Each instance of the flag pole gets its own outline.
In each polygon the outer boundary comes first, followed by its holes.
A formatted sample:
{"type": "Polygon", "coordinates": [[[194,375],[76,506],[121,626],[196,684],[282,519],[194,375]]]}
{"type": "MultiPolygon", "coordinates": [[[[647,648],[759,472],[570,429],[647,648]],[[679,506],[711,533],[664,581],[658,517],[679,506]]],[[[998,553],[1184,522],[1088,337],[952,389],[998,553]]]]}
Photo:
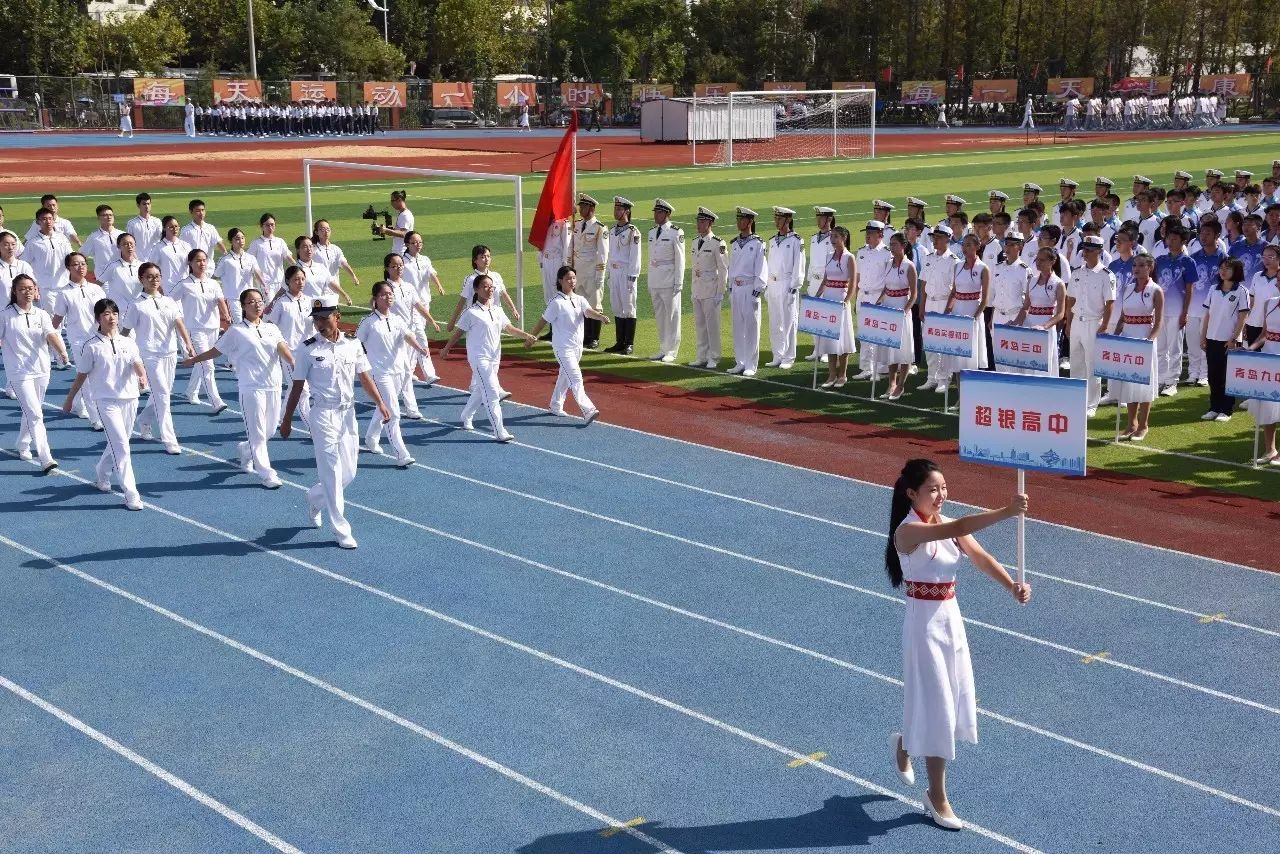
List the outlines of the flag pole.
{"type": "MultiPolygon", "coordinates": [[[[1020,586],[1025,583],[1025,538],[1026,516],[1025,512],[1018,515],[1017,524],[1017,581],[1020,586]]],[[[1025,472],[1024,468],[1017,468],[1017,489],[1019,495],[1025,494],[1026,487],[1025,472]]]]}

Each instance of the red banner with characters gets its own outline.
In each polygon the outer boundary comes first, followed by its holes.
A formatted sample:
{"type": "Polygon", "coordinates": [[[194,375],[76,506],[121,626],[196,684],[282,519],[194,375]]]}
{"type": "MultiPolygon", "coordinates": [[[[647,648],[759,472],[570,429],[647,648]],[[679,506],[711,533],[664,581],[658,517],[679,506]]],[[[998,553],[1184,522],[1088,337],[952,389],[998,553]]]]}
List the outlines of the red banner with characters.
{"type": "Polygon", "coordinates": [[[331,81],[291,81],[290,85],[292,101],[300,103],[315,103],[325,101],[337,101],[337,90],[336,83],[331,81]]]}
{"type": "Polygon", "coordinates": [[[388,108],[405,107],[407,103],[407,88],[405,83],[369,81],[364,83],[364,99],[367,104],[382,108],[388,108]]]}
{"type": "Polygon", "coordinates": [[[526,104],[531,107],[538,105],[537,89],[536,84],[531,82],[497,82],[496,92],[498,103],[501,108],[516,108],[526,104]]]}
{"type": "Polygon", "coordinates": [[[726,96],[731,92],[740,91],[740,86],[736,83],[697,83],[694,90],[696,97],[722,97],[726,96]]]}
{"type": "Polygon", "coordinates": [[[464,82],[444,81],[432,81],[432,106],[436,108],[456,108],[471,109],[474,103],[473,92],[473,84],[464,82]]]}
{"type": "Polygon", "coordinates": [[[561,96],[565,105],[570,107],[585,108],[602,101],[604,96],[602,84],[591,82],[563,82],[561,86],[561,96]]]}
{"type": "Polygon", "coordinates": [[[991,80],[973,80],[972,85],[972,100],[981,103],[1013,103],[1017,100],[1018,85],[1016,79],[993,79],[991,80]]]}
{"type": "Polygon", "coordinates": [[[1208,95],[1216,95],[1222,98],[1247,98],[1251,96],[1252,80],[1252,74],[1219,74],[1217,75],[1204,75],[1199,78],[1199,92],[1208,95]]]}
{"type": "Polygon", "coordinates": [[[1058,78],[1049,78],[1047,88],[1047,97],[1053,100],[1065,101],[1074,97],[1083,99],[1093,97],[1095,82],[1093,78],[1073,78],[1062,77],[1058,78]]]}

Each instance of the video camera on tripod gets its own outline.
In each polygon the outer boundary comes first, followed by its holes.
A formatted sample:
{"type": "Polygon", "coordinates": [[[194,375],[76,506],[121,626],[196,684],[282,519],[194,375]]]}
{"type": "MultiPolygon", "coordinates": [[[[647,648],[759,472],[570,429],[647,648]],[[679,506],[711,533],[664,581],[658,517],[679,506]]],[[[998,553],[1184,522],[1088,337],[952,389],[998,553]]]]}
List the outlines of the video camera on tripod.
{"type": "Polygon", "coordinates": [[[371,203],[362,214],[362,219],[371,220],[370,228],[374,240],[387,240],[383,229],[391,227],[393,221],[392,214],[386,210],[377,211],[371,203]],[[380,217],[383,221],[382,223],[376,222],[380,217]]]}

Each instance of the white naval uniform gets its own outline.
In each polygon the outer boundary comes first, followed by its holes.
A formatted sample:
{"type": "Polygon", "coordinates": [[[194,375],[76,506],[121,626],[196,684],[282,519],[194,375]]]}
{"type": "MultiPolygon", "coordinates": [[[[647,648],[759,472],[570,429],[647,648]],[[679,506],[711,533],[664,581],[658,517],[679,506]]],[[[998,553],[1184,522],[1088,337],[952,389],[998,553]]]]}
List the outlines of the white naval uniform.
{"type": "MultiPolygon", "coordinates": [[[[1119,301],[1119,309],[1124,322],[1119,334],[1125,337],[1144,339],[1150,334],[1154,321],[1153,307],[1155,294],[1163,289],[1153,281],[1149,280],[1146,287],[1139,292],[1132,283],[1119,301]]],[[[1108,391],[1120,404],[1137,403],[1149,403],[1155,400],[1158,392],[1158,359],[1154,359],[1147,365],[1148,379],[1147,383],[1133,383],[1114,380],[1108,380],[1108,391]]]]}
{"type": "Polygon", "coordinates": [[[1067,291],[1068,297],[1074,299],[1070,337],[1071,377],[1087,379],[1088,383],[1087,406],[1095,410],[1101,397],[1101,379],[1094,376],[1094,368],[1098,327],[1105,309],[1105,302],[1116,300],[1116,276],[1100,263],[1094,268],[1082,267],[1072,272],[1067,291]]]}
{"type": "Polygon", "coordinates": [[[823,280],[827,262],[832,254],[831,231],[814,233],[809,240],[809,255],[807,269],[807,275],[808,283],[806,289],[807,294],[815,297],[823,280]]]}
{"type": "Polygon", "coordinates": [[[501,390],[497,374],[501,357],[501,335],[510,322],[504,310],[492,301],[487,305],[472,303],[459,317],[456,327],[466,333],[467,357],[473,374],[470,386],[470,396],[461,413],[461,420],[464,426],[469,425],[477,411],[483,406],[497,438],[502,439],[508,435],[504,427],[500,401],[501,390]]]}
{"type": "MultiPolygon", "coordinates": [[[[167,292],[181,305],[184,320],[196,353],[204,352],[214,346],[219,333],[220,321],[218,303],[222,296],[221,288],[209,278],[198,280],[188,275],[167,292]]],[[[186,390],[188,400],[192,403],[199,402],[199,385],[203,384],[211,406],[216,409],[224,405],[218,390],[214,365],[210,360],[196,364],[191,370],[186,390]]]]}
{"type": "Polygon", "coordinates": [[[257,237],[248,248],[249,253],[255,257],[261,277],[273,295],[284,282],[285,259],[290,256],[288,245],[279,237],[257,237]]]}
{"type": "Polygon", "coordinates": [[[162,219],[154,216],[143,217],[135,216],[126,223],[126,231],[134,237],[137,257],[141,259],[148,259],[153,248],[163,237],[162,219]]]}
{"type": "MultiPolygon", "coordinates": [[[[393,290],[394,299],[389,312],[398,317],[406,331],[412,331],[414,317],[421,317],[416,308],[420,303],[419,288],[403,278],[394,282],[389,282],[393,290]]],[[[402,410],[412,418],[421,418],[414,388],[410,361],[407,356],[402,360],[406,370],[399,375],[400,384],[399,395],[404,405],[402,410]]]]}
{"type": "MultiPolygon", "coordinates": [[[[992,269],[990,283],[990,299],[993,310],[992,323],[998,325],[1019,325],[1014,322],[1023,309],[1030,284],[1034,274],[1025,264],[1019,256],[1010,263],[998,263],[992,269]]],[[[1025,373],[1022,369],[1005,365],[995,364],[995,354],[989,354],[995,371],[1006,373],[1025,373]]],[[[1027,325],[1029,318],[1024,318],[1022,325],[1027,325]]]]}
{"type": "Polygon", "coordinates": [[[571,294],[559,293],[548,305],[541,318],[552,328],[552,348],[559,365],[559,371],[550,402],[550,410],[557,414],[563,413],[566,396],[571,392],[583,416],[587,416],[597,410],[586,393],[580,363],[583,349],[585,312],[589,305],[586,299],[575,293],[571,294]]]}
{"type": "Polygon", "coordinates": [[[158,293],[153,296],[144,295],[129,303],[122,312],[120,326],[131,331],[146,373],[150,390],[147,405],[138,416],[137,423],[139,429],[151,425],[162,444],[168,449],[176,449],[178,445],[171,412],[171,401],[177,362],[176,351],[178,346],[177,321],[182,318],[182,308],[172,297],[158,293]]]}
{"type": "MultiPolygon", "coordinates": [[[[875,248],[865,245],[856,251],[858,275],[858,290],[856,298],[858,303],[876,303],[883,292],[892,254],[882,241],[875,248]]],[[[875,368],[880,375],[886,373],[887,363],[876,345],[864,344],[859,350],[859,371],[868,372],[875,368]]]]}
{"type": "Polygon", "coordinates": [[[107,336],[99,333],[89,339],[78,354],[77,372],[88,376],[82,388],[88,389],[90,398],[95,402],[104,430],[106,446],[96,466],[96,479],[99,484],[109,483],[112,473],[116,476],[127,503],[140,502],[131,462],[130,438],[136,416],[139,388],[136,371],[143,368],[138,349],[131,339],[122,335],[107,336]]]}
{"type": "Polygon", "coordinates": [[[608,234],[608,285],[611,311],[615,318],[635,318],[637,283],[641,267],[641,233],[635,225],[629,223],[622,225],[615,224],[608,234]]]}
{"type": "Polygon", "coordinates": [[[357,327],[356,336],[363,346],[371,367],[371,375],[391,415],[390,421],[384,423],[381,415],[375,408],[365,435],[366,447],[377,448],[385,428],[388,434],[392,450],[398,463],[405,464],[411,457],[403,439],[399,399],[411,368],[411,354],[404,338],[412,333],[401,316],[392,311],[384,315],[375,310],[365,317],[357,327]]]}
{"type": "Polygon", "coordinates": [[[766,291],[769,313],[769,334],[773,363],[788,366],[796,359],[799,300],[799,290],[804,283],[806,262],[803,241],[794,231],[786,234],[778,234],[769,239],[767,253],[768,278],[766,291]]]}
{"type": "MultiPolygon", "coordinates": [[[[607,227],[597,218],[593,217],[589,220],[583,220],[574,225],[569,250],[571,259],[568,263],[573,266],[577,275],[577,288],[590,306],[597,311],[603,311],[603,297],[610,246],[607,227]]],[[[556,297],[555,276],[556,271],[552,271],[550,292],[546,291],[546,281],[544,277],[544,295],[548,304],[556,297]]]]}
{"type": "Polygon", "coordinates": [[[757,234],[745,236],[740,235],[732,241],[728,269],[728,274],[735,367],[754,374],[758,368],[760,344],[760,298],[767,286],[767,261],[765,255],[765,244],[757,234]]]}
{"type": "MultiPolygon", "coordinates": [[[[432,276],[437,274],[429,257],[420,253],[415,256],[407,253],[403,256],[404,266],[402,275],[404,280],[413,285],[416,289],[419,304],[428,312],[432,299],[432,276]]],[[[414,351],[409,353],[410,383],[415,366],[421,366],[427,382],[433,382],[439,377],[430,355],[430,343],[426,330],[426,318],[414,310],[410,322],[410,329],[418,343],[426,352],[421,354],[414,351]]]]}
{"type": "MultiPolygon", "coordinates": [[[[240,296],[244,291],[259,287],[254,280],[254,273],[257,268],[257,259],[246,251],[238,255],[233,252],[225,253],[218,262],[213,275],[219,280],[224,298],[227,302],[232,323],[237,323],[243,318],[240,296]]],[[[263,295],[265,300],[269,301],[273,295],[268,293],[263,295]]]]}
{"type": "MultiPolygon", "coordinates": [[[[955,597],[937,600],[916,598],[908,594],[902,632],[904,692],[904,717],[902,731],[902,747],[910,756],[930,756],[954,760],[956,740],[977,743],[976,697],[972,667],[964,623],[955,597]]],[[[910,554],[898,553],[907,590],[921,584],[926,591],[939,585],[954,584],[961,553],[954,538],[919,544],[910,554]]],[[[919,521],[913,512],[903,524],[919,521]]]]}
{"type": "Polygon", "coordinates": [[[686,253],[683,230],[668,222],[649,230],[648,235],[647,283],[655,317],[659,342],[658,354],[663,358],[674,358],[678,353],[681,341],[682,293],[686,267],[686,253]]]}
{"type": "Polygon", "coordinates": [[[545,303],[549,303],[556,293],[556,276],[559,268],[567,263],[570,256],[570,226],[568,220],[555,220],[548,227],[543,248],[539,253],[539,260],[545,303]]]}
{"type": "Polygon", "coordinates": [[[952,307],[952,315],[973,317],[973,357],[944,356],[942,372],[945,378],[966,369],[981,369],[987,364],[986,339],[984,330],[985,318],[978,309],[982,296],[982,273],[989,268],[980,260],[975,260],[973,267],[966,267],[967,260],[963,258],[955,268],[952,307]]]}
{"type": "Polygon", "coordinates": [[[160,269],[162,289],[169,294],[180,281],[189,274],[188,255],[194,248],[180,239],[172,240],[162,239],[153,245],[147,260],[158,265],[160,269]]]}
{"type": "Polygon", "coordinates": [[[356,476],[358,457],[358,430],[355,413],[354,386],[358,375],[369,372],[371,366],[360,343],[341,334],[334,342],[319,334],[305,339],[293,354],[295,362],[294,381],[305,381],[310,399],[309,431],[312,437],[318,480],[306,493],[307,503],[313,510],[326,510],[331,525],[340,540],[351,537],[351,527],[345,516],[344,490],[356,476]]]}
{"type": "Polygon", "coordinates": [[[34,304],[25,312],[11,303],[0,310],[0,348],[7,381],[19,404],[22,415],[16,448],[20,453],[32,450],[43,466],[53,461],[44,424],[43,403],[51,372],[48,336],[55,333],[49,313],[34,304]]]}
{"type": "Polygon", "coordinates": [[[282,373],[278,345],[284,342],[281,332],[274,324],[261,319],[256,325],[242,319],[227,328],[215,345],[220,352],[227,355],[235,366],[239,401],[247,439],[238,445],[239,458],[246,471],[252,470],[265,484],[279,483],[269,458],[268,441],[280,422],[282,373]]]}
{"type": "Polygon", "coordinates": [[[724,240],[709,231],[707,235],[695,238],[693,244],[691,298],[695,317],[696,349],[696,361],[714,367],[721,354],[721,315],[728,274],[727,246],[724,240]]]}
{"type": "MultiPolygon", "coordinates": [[[[68,346],[68,353],[78,360],[80,351],[86,342],[97,333],[97,323],[94,313],[94,307],[98,301],[105,298],[105,293],[99,285],[84,280],[80,285],[70,284],[59,290],[54,299],[51,314],[62,318],[61,324],[68,346]]],[[[86,384],[77,396],[78,406],[75,411],[81,418],[86,418],[93,424],[99,423],[100,419],[94,402],[86,384]]]]}

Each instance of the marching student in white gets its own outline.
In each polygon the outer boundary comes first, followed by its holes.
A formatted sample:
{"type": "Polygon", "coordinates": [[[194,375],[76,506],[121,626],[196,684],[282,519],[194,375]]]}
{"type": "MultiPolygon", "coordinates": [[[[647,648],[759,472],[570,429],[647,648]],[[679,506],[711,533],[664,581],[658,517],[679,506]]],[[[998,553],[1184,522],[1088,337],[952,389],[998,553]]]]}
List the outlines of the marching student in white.
{"type": "Polygon", "coordinates": [[[842,226],[836,226],[829,231],[830,246],[822,272],[823,278],[814,296],[824,299],[839,301],[841,305],[840,335],[839,339],[816,338],[814,351],[818,358],[826,355],[828,372],[823,388],[843,388],[847,382],[847,368],[849,355],[857,352],[856,337],[853,326],[853,302],[857,296],[858,270],[856,260],[848,247],[851,237],[849,231],[842,226]]]}
{"type": "Polygon", "coordinates": [[[147,384],[145,370],[135,342],[120,333],[118,308],[113,301],[102,297],[94,307],[98,330],[84,345],[77,360],[77,374],[62,406],[64,412],[70,413],[75,399],[86,386],[89,398],[94,401],[105,432],[106,446],[96,466],[95,486],[104,493],[111,492],[110,478],[114,474],[124,496],[125,507],[130,510],[142,510],[143,504],[137,489],[131,462],[130,439],[136,415],[139,389],[147,384]]]}
{"type": "Polygon", "coordinates": [[[760,346],[760,298],[766,289],[768,272],[765,245],[756,233],[756,211],[740,206],[736,208],[737,237],[731,243],[728,276],[735,364],[726,372],[751,377],[757,374],[760,346]]]}
{"type": "Polygon", "coordinates": [[[111,264],[118,258],[117,239],[124,233],[115,227],[115,215],[110,205],[101,204],[96,207],[98,227],[82,242],[81,249],[92,262],[95,279],[102,280],[111,264]]]}
{"type": "Polygon", "coordinates": [[[333,281],[339,282],[341,270],[345,270],[351,277],[354,286],[359,287],[360,283],[358,276],[346,258],[342,248],[331,240],[332,236],[332,228],[329,222],[323,218],[315,222],[312,235],[313,249],[316,258],[325,265],[333,281]]]}
{"type": "Polygon", "coordinates": [[[718,216],[705,207],[699,207],[696,220],[697,236],[692,245],[692,305],[695,317],[696,350],[695,359],[687,364],[692,367],[716,368],[720,359],[721,343],[721,314],[728,275],[727,244],[711,230],[718,216]]]}
{"type": "Polygon", "coordinates": [[[984,312],[990,300],[990,270],[977,255],[979,244],[976,236],[971,234],[965,237],[962,245],[964,257],[954,270],[954,284],[944,313],[973,318],[972,332],[973,352],[972,357],[944,356],[942,371],[945,379],[937,387],[937,391],[945,392],[953,376],[965,369],[982,369],[987,363],[986,340],[983,327],[985,323],[984,312]]]}
{"type": "MultiPolygon", "coordinates": [[[[192,249],[189,254],[189,274],[170,289],[165,289],[181,306],[183,319],[187,326],[194,350],[202,352],[213,347],[223,323],[230,323],[229,311],[220,286],[208,276],[208,259],[204,250],[192,249]]],[[[213,409],[211,414],[216,416],[227,408],[218,391],[214,366],[206,361],[195,366],[189,376],[186,392],[188,402],[193,405],[200,403],[199,391],[202,383],[213,409]]]]}
{"type": "Polygon", "coordinates": [[[22,415],[16,449],[20,459],[31,460],[33,447],[43,472],[47,473],[58,465],[51,453],[44,424],[43,403],[51,373],[50,350],[58,354],[61,365],[68,362],[67,353],[60,337],[54,329],[50,315],[34,303],[38,291],[34,278],[26,273],[18,273],[8,288],[9,302],[0,313],[0,350],[7,380],[20,407],[22,415]]]}
{"type": "Polygon", "coordinates": [[[439,332],[441,327],[430,313],[433,286],[439,295],[444,296],[444,289],[430,258],[422,252],[423,238],[419,232],[411,231],[405,238],[406,251],[402,258],[404,266],[402,276],[405,281],[416,288],[418,300],[421,309],[414,312],[411,319],[410,327],[421,349],[412,359],[411,376],[421,380],[429,387],[439,379],[429,352],[429,340],[426,334],[426,323],[430,323],[434,331],[439,332]]]}
{"type": "Polygon", "coordinates": [[[54,225],[55,213],[47,208],[41,208],[36,215],[37,232],[34,237],[28,236],[23,252],[23,259],[31,268],[39,289],[39,299],[41,307],[52,314],[55,293],[66,285],[68,274],[65,262],[73,250],[67,238],[56,230],[54,225]]]}
{"type": "Polygon", "coordinates": [[[796,357],[798,326],[799,290],[805,279],[804,243],[793,229],[795,210],[774,206],[773,213],[777,234],[769,240],[767,253],[768,281],[766,291],[769,313],[769,337],[773,358],[766,366],[790,369],[796,357]]]}
{"type": "Polygon", "coordinates": [[[507,291],[504,280],[499,272],[491,268],[492,260],[492,251],[487,245],[479,244],[473,247],[471,252],[473,271],[464,278],[458,301],[446,329],[452,331],[459,317],[473,302],[475,280],[482,275],[488,276],[493,287],[495,305],[505,304],[508,317],[518,324],[520,315],[511,297],[507,291]]]}
{"type": "Polygon", "coordinates": [[[1101,379],[1094,376],[1097,335],[1105,333],[1112,325],[1111,317],[1116,296],[1116,276],[1101,261],[1103,247],[1101,238],[1090,234],[1082,240],[1083,265],[1072,272],[1067,290],[1067,306],[1069,313],[1066,323],[1071,352],[1070,373],[1071,377],[1087,379],[1087,414],[1090,418],[1095,414],[1101,397],[1101,379]]]}
{"type": "MultiPolygon", "coordinates": [[[[95,305],[107,296],[100,286],[86,279],[88,269],[85,257],[78,252],[73,252],[64,260],[69,276],[67,285],[56,292],[53,302],[52,322],[55,329],[60,329],[66,336],[69,351],[77,361],[84,344],[98,332],[98,323],[95,314],[95,305]]],[[[78,394],[75,414],[88,420],[93,431],[101,431],[103,426],[96,407],[89,392],[78,394]]]]}
{"type": "MultiPolygon", "coordinates": [[[[406,329],[412,333],[415,316],[430,321],[438,331],[439,326],[422,305],[418,288],[403,278],[404,260],[402,256],[393,253],[384,256],[384,280],[391,290],[391,299],[387,306],[390,312],[398,317],[406,329]]],[[[410,420],[421,420],[422,416],[416,398],[410,361],[406,358],[404,362],[406,370],[397,375],[400,381],[399,396],[403,403],[403,415],[410,420]]]]}
{"type": "Polygon", "coordinates": [[[422,348],[402,315],[392,310],[397,295],[392,285],[384,280],[373,285],[373,310],[357,326],[356,337],[364,347],[370,365],[372,377],[390,414],[390,419],[385,419],[376,411],[371,417],[364,439],[365,448],[371,453],[381,454],[380,442],[384,429],[388,432],[397,467],[407,467],[414,462],[404,442],[401,426],[399,399],[410,373],[412,359],[408,350],[421,352],[422,348]]]}
{"type": "MultiPolygon", "coordinates": [[[[1151,341],[1157,341],[1162,325],[1171,319],[1164,316],[1164,290],[1151,279],[1155,263],[1149,254],[1135,255],[1133,269],[1134,281],[1120,298],[1120,317],[1116,330],[1117,335],[1151,341]]],[[[1122,405],[1127,404],[1128,414],[1127,429],[1119,435],[1121,440],[1140,442],[1145,439],[1149,428],[1150,408],[1158,393],[1159,369],[1158,359],[1146,366],[1148,381],[1135,383],[1111,380],[1108,385],[1108,391],[1122,405]]]]}
{"type": "MultiPolygon", "coordinates": [[[[953,233],[950,227],[940,223],[929,232],[934,249],[924,256],[921,273],[918,278],[920,287],[923,291],[924,309],[927,313],[945,313],[954,282],[956,268],[962,262],[949,247],[953,233]]],[[[924,391],[941,387],[945,389],[945,383],[949,381],[944,369],[943,355],[935,352],[926,352],[927,381],[919,386],[919,390],[924,391]]]]}
{"type": "MultiPolygon", "coordinates": [[[[1277,449],[1276,440],[1277,425],[1280,421],[1280,402],[1249,400],[1246,404],[1246,408],[1262,428],[1264,444],[1263,454],[1256,461],[1259,465],[1268,464],[1280,467],[1280,453],[1277,449]]],[[[1265,353],[1280,353],[1280,296],[1274,295],[1260,301],[1263,333],[1248,349],[1265,353]]]]}
{"type": "Polygon", "coordinates": [[[579,364],[583,348],[584,320],[590,317],[603,324],[609,324],[608,317],[592,308],[585,298],[575,293],[576,272],[566,264],[559,271],[557,295],[548,306],[532,331],[526,345],[531,347],[542,329],[549,325],[553,327],[552,347],[559,366],[557,381],[551,397],[549,409],[553,415],[565,416],[564,404],[568,393],[572,393],[587,426],[594,421],[599,413],[585,391],[583,378],[579,364]]]}
{"type": "Polygon", "coordinates": [[[6,230],[0,232],[0,290],[7,292],[18,275],[25,275],[31,277],[35,281],[35,272],[27,261],[19,257],[19,239],[15,233],[6,230]]]}
{"type": "MultiPolygon", "coordinates": [[[[682,295],[686,265],[686,253],[683,230],[669,221],[674,210],[671,204],[662,199],[655,199],[653,211],[655,227],[648,232],[647,282],[656,321],[659,349],[649,360],[670,363],[676,361],[681,341],[682,295]]],[[[798,251],[803,255],[802,245],[798,251]]]]}
{"type": "Polygon", "coordinates": [[[313,527],[320,528],[326,511],[340,548],[355,549],[357,544],[345,515],[344,490],[355,478],[358,462],[358,427],[355,413],[354,384],[357,378],[384,420],[390,420],[390,413],[370,372],[371,366],[360,343],[343,335],[340,329],[340,308],[315,300],[310,311],[316,333],[302,342],[294,353],[293,379],[279,427],[280,436],[287,440],[291,434],[293,415],[305,389],[311,398],[309,429],[314,450],[318,480],[306,493],[307,520],[313,527]]]}
{"type": "MultiPolygon", "coordinates": [[[[72,222],[59,215],[59,202],[57,196],[51,193],[41,195],[40,203],[42,207],[38,210],[49,209],[53,214],[53,229],[64,237],[77,248],[81,245],[81,240],[72,222]]],[[[36,238],[42,231],[39,220],[39,211],[24,237],[28,242],[36,238]]]]}
{"type": "Polygon", "coordinates": [[[267,293],[276,294],[283,281],[285,267],[295,263],[284,240],[276,236],[276,220],[272,214],[266,212],[259,218],[261,236],[251,242],[248,251],[256,260],[260,281],[267,287],[267,293]]]}
{"type": "Polygon", "coordinates": [[[310,235],[299,235],[294,242],[294,263],[303,270],[306,276],[305,292],[310,298],[330,302],[330,293],[335,294],[345,305],[352,306],[352,299],[333,277],[326,264],[315,257],[313,244],[310,235]]]}
{"type": "Polygon", "coordinates": [[[280,420],[282,362],[293,366],[293,357],[278,328],[262,318],[265,302],[262,292],[253,287],[240,293],[241,319],[229,325],[212,347],[183,361],[181,366],[188,368],[226,354],[235,366],[239,401],[247,440],[238,444],[238,460],[243,471],[257,474],[264,488],[277,490],[282,484],[270,462],[267,445],[280,420]]]}
{"type": "Polygon", "coordinates": [[[117,239],[117,247],[118,257],[105,272],[98,272],[97,277],[107,297],[124,307],[123,312],[142,293],[139,275],[143,261],[138,256],[136,249],[136,240],[132,234],[124,232],[117,239]]]}
{"type": "Polygon", "coordinates": [[[161,292],[161,272],[157,265],[148,261],[138,268],[142,294],[127,305],[120,319],[123,333],[132,335],[143,363],[150,389],[148,404],[138,416],[135,424],[143,441],[158,435],[167,455],[181,454],[172,419],[171,404],[177,361],[175,351],[180,341],[185,356],[194,355],[195,349],[183,319],[181,306],[172,298],[161,292]]]}
{"type": "Polygon", "coordinates": [[[880,354],[889,366],[889,390],[882,395],[883,399],[898,400],[905,391],[906,379],[915,354],[911,310],[918,296],[918,275],[913,261],[907,256],[908,242],[905,235],[896,232],[889,240],[891,260],[887,274],[885,286],[878,303],[884,306],[902,311],[902,346],[895,349],[881,349],[880,354]]]}
{"type": "MultiPolygon", "coordinates": [[[[278,327],[286,344],[292,352],[296,352],[303,341],[313,329],[311,318],[312,300],[304,296],[305,274],[297,265],[292,265],[285,270],[285,292],[269,303],[265,317],[278,327]]],[[[299,414],[305,424],[309,423],[309,395],[304,395],[299,402],[299,414]]],[[[285,386],[292,387],[294,368],[286,363],[283,367],[285,371],[285,386]]]]}
{"type": "Polygon", "coordinates": [[[135,239],[135,248],[140,259],[147,260],[154,245],[161,239],[163,231],[161,220],[151,214],[152,204],[152,199],[149,193],[141,192],[135,198],[138,214],[127,222],[126,229],[135,239]]]}
{"type": "MultiPolygon", "coordinates": [[[[820,287],[825,274],[826,264],[832,252],[830,234],[836,223],[836,210],[828,206],[814,206],[815,219],[818,230],[809,240],[809,256],[807,266],[807,279],[806,294],[815,295],[820,287]]],[[[816,346],[805,358],[806,361],[813,361],[819,357],[816,346]]]]}
{"type": "MultiPolygon", "coordinates": [[[[1058,330],[1066,315],[1066,285],[1060,275],[1061,268],[1059,252],[1049,247],[1040,247],[1035,257],[1035,269],[1028,285],[1025,325],[1031,328],[1049,330],[1047,358],[1048,362],[1048,376],[1059,377],[1058,330]]],[[[1027,370],[1022,373],[1037,374],[1042,372],[1027,370]]]]}
{"type": "MultiPolygon", "coordinates": [[[[574,225],[571,240],[569,258],[565,263],[582,273],[582,296],[597,314],[603,310],[603,293],[605,289],[611,245],[607,229],[596,216],[597,200],[582,192],[577,201],[581,221],[574,225]]],[[[596,350],[599,346],[600,326],[591,316],[584,321],[584,347],[596,350]]],[[[553,279],[550,293],[544,293],[548,306],[558,296],[558,279],[553,279]]],[[[554,326],[549,334],[554,337],[554,326]]],[[[558,276],[559,266],[554,272],[558,276]]]]}
{"type": "Polygon", "coordinates": [[[222,240],[217,228],[205,220],[207,208],[203,201],[199,199],[194,199],[189,202],[188,208],[191,219],[189,223],[182,228],[179,237],[193,248],[202,249],[206,254],[211,265],[215,262],[215,250],[227,251],[226,247],[222,240]]]}
{"type": "MultiPolygon", "coordinates": [[[[884,225],[875,219],[865,225],[865,245],[855,253],[858,276],[856,300],[860,303],[877,303],[883,293],[891,259],[891,253],[882,241],[884,225]]],[[[887,374],[887,362],[876,345],[864,344],[858,352],[860,372],[851,379],[864,380],[871,378],[873,370],[879,376],[887,374]]]]}
{"type": "Polygon", "coordinates": [[[511,442],[515,437],[504,428],[501,407],[501,390],[497,376],[501,357],[501,336],[505,333],[522,339],[529,343],[536,341],[535,337],[513,326],[505,312],[494,300],[494,284],[489,275],[481,273],[473,282],[474,295],[472,304],[458,319],[453,333],[441,351],[441,358],[447,358],[451,349],[465,333],[467,338],[467,357],[473,374],[470,396],[461,413],[461,424],[464,429],[473,429],[473,415],[483,406],[486,411],[497,442],[511,442]]]}
{"type": "Polygon", "coordinates": [[[608,234],[608,280],[609,300],[615,323],[615,344],[604,351],[627,355],[633,353],[638,281],[642,260],[641,242],[642,236],[638,228],[631,221],[633,203],[625,197],[614,196],[614,214],[615,224],[608,234]]]}
{"type": "Polygon", "coordinates": [[[892,587],[905,585],[906,607],[902,637],[904,663],[903,730],[889,736],[897,776],[908,786],[916,783],[911,757],[925,757],[929,783],[924,803],[927,815],[942,828],[960,830],[964,825],[951,808],[946,789],[946,763],[956,758],[955,741],[977,742],[976,692],[964,623],[956,599],[956,572],[962,553],[983,573],[1001,585],[1021,605],[1031,599],[1031,585],[1016,583],[1002,566],[972,537],[975,532],[1027,512],[1027,495],[1017,495],[1007,506],[953,520],[942,514],[949,491],[939,466],[926,459],[908,460],[894,485],[885,564],[892,587]]]}
{"type": "Polygon", "coordinates": [[[162,287],[165,292],[170,292],[189,273],[189,264],[188,257],[194,249],[179,237],[180,228],[176,217],[167,215],[162,218],[162,232],[160,240],[152,246],[150,254],[144,259],[160,266],[162,277],[162,287]]]}
{"type": "Polygon", "coordinates": [[[220,282],[225,300],[228,306],[232,323],[238,323],[242,318],[240,296],[243,292],[255,286],[265,292],[266,288],[258,269],[256,258],[245,250],[246,238],[242,230],[238,228],[231,228],[227,236],[231,245],[230,250],[223,255],[216,265],[213,276],[220,282]]]}
{"type": "MultiPolygon", "coordinates": [[[[1023,238],[1020,232],[1011,232],[1005,235],[1005,245],[1004,260],[995,265],[991,273],[991,300],[993,311],[990,323],[996,325],[1023,326],[1026,322],[1029,305],[1029,291],[1033,273],[1021,257],[1023,238]]],[[[1022,369],[996,364],[993,352],[990,360],[996,372],[1022,373],[1022,369]]]]}

